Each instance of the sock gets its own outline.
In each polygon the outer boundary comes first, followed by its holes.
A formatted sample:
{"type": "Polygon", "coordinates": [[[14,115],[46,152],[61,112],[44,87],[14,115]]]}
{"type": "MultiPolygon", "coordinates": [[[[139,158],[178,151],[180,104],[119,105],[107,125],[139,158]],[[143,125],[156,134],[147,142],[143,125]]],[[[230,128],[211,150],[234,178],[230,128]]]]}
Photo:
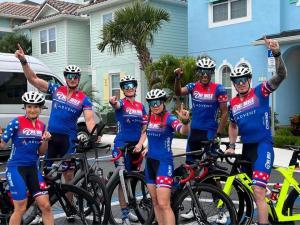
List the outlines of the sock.
{"type": "Polygon", "coordinates": [[[129,212],[128,208],[123,208],[121,209],[122,215],[122,220],[129,218],[128,217],[129,212]]]}

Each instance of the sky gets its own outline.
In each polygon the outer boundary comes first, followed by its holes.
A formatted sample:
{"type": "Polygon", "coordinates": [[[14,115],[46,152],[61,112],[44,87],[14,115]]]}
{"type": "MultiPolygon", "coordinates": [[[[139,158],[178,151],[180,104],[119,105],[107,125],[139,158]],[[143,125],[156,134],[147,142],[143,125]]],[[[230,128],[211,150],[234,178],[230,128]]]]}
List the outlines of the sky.
{"type": "MultiPolygon", "coordinates": [[[[5,2],[20,2],[25,0],[0,0],[0,3],[5,2]]],[[[30,0],[32,1],[40,4],[44,2],[44,0],[30,0]]],[[[75,2],[75,0],[66,0],[69,2],[75,2]]]]}

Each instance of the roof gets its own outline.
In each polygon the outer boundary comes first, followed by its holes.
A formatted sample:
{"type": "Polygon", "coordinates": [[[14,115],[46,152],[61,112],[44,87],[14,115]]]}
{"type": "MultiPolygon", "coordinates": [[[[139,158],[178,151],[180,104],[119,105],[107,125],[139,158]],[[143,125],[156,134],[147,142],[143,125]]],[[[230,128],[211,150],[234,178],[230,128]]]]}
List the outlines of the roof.
{"type": "Polygon", "coordinates": [[[19,3],[30,5],[34,5],[39,6],[40,4],[29,0],[25,0],[19,3]]]}
{"type": "MultiPolygon", "coordinates": [[[[299,42],[300,40],[300,29],[296,29],[294,30],[290,30],[279,32],[281,33],[271,34],[265,35],[266,37],[271,39],[275,39],[281,43],[295,42],[299,42]]],[[[252,42],[255,45],[264,44],[264,36],[252,42]]]]}
{"type": "Polygon", "coordinates": [[[39,9],[39,5],[32,5],[19,3],[11,2],[3,2],[5,3],[0,3],[0,15],[3,16],[13,17],[27,19],[31,19],[36,13],[39,9]]]}

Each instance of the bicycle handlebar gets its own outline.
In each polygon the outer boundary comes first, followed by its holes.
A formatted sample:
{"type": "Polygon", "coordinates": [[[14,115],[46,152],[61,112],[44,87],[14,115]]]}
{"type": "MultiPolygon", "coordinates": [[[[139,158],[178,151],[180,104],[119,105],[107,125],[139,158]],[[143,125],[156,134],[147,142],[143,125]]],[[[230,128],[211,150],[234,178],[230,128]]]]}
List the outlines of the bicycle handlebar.
{"type": "MultiPolygon", "coordinates": [[[[131,146],[125,145],[124,149],[119,147],[117,148],[118,154],[117,156],[112,158],[111,161],[115,162],[116,161],[120,159],[123,155],[124,150],[125,151],[129,151],[133,154],[134,154],[133,149],[134,151],[135,146],[131,146]]],[[[134,165],[138,165],[139,164],[143,161],[144,157],[141,153],[139,157],[137,160],[133,160],[130,162],[134,165]]],[[[141,150],[142,152],[144,148],[143,145],[141,150]]]]}

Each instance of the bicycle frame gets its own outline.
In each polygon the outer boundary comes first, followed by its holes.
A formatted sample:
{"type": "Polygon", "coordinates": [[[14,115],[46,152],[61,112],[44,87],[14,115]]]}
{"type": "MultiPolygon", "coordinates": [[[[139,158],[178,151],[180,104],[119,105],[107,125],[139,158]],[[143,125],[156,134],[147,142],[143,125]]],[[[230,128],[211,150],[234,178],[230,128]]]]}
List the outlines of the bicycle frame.
{"type": "MultiPolygon", "coordinates": [[[[289,168],[278,167],[274,167],[274,169],[280,173],[284,178],[284,179],[279,195],[276,205],[273,205],[273,204],[269,198],[267,196],[265,199],[268,204],[269,215],[271,215],[273,219],[275,219],[279,221],[277,222],[296,221],[300,221],[300,214],[292,215],[283,215],[282,213],[284,204],[286,200],[290,186],[293,186],[297,191],[300,195],[300,190],[299,183],[295,180],[293,176],[295,169],[295,165],[291,166],[287,167],[289,168]]],[[[223,190],[226,194],[230,196],[231,190],[233,186],[233,183],[235,179],[239,179],[246,188],[253,194],[253,189],[251,188],[252,184],[252,180],[247,174],[243,173],[238,173],[240,174],[229,176],[227,179],[224,186],[223,190]]]]}

